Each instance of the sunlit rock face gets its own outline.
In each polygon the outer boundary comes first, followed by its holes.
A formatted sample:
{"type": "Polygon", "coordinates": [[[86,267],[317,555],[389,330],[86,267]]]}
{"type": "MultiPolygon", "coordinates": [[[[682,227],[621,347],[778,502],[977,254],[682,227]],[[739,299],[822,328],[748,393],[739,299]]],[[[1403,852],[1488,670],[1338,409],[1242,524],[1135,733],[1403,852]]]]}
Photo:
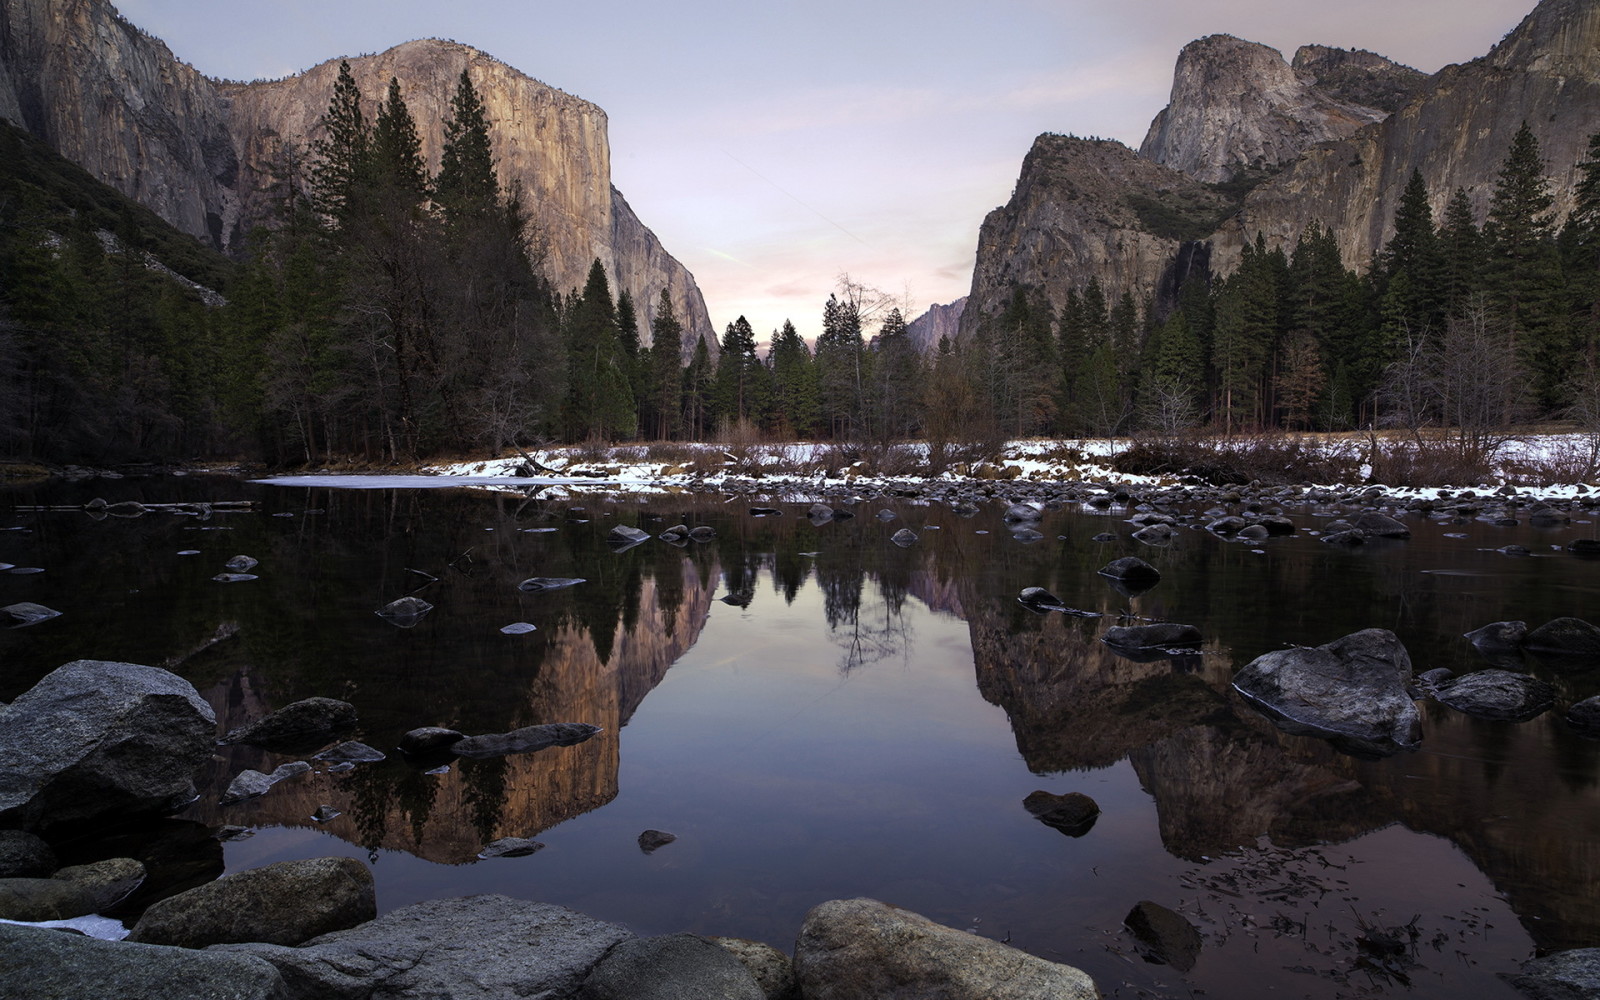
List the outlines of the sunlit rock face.
{"type": "MultiPolygon", "coordinates": [[[[429,775],[396,760],[343,773],[319,772],[281,782],[260,798],[222,808],[210,794],[187,814],[212,824],[313,827],[311,815],[321,804],[332,804],[343,813],[322,828],[363,847],[400,850],[440,863],[471,862],[483,845],[505,836],[529,837],[613,800],[618,793],[619,731],[679,657],[694,644],[706,619],[712,592],[692,566],[684,563],[681,601],[669,610],[652,578],[641,583],[638,614],[625,626],[618,620],[604,659],[587,627],[571,622],[553,631],[548,648],[523,690],[505,692],[518,702],[515,725],[572,720],[602,726],[604,733],[577,745],[481,761],[453,760],[444,774],[429,775]]],[[[226,727],[264,714],[270,707],[248,671],[206,692],[226,727]]],[[[243,767],[271,770],[285,758],[245,747],[222,750],[201,785],[220,789],[243,767]]],[[[391,754],[393,739],[372,738],[391,754]]]]}
{"type": "MultiPolygon", "coordinates": [[[[242,83],[210,80],[174,56],[164,43],[127,22],[105,0],[5,0],[0,19],[0,114],[20,124],[97,177],[155,211],[174,226],[225,249],[237,249],[253,227],[271,215],[266,194],[294,148],[303,160],[330,99],[340,60],[335,59],[283,80],[242,83]]],[[[470,46],[432,39],[405,43],[382,53],[350,59],[351,70],[365,98],[370,122],[392,76],[398,79],[421,134],[425,158],[436,169],[449,102],[462,69],[469,70],[487,110],[501,184],[520,183],[556,290],[581,288],[593,259],[605,265],[615,293],[627,289],[635,300],[646,339],[661,289],[667,289],[691,350],[697,333],[716,339],[694,277],[663,248],[611,185],[607,117],[600,107],[539,82],[470,46]]]]}
{"type": "Polygon", "coordinates": [[[1169,105],[1156,116],[1140,149],[1140,155],[1209,183],[1226,181],[1242,168],[1274,169],[1294,159],[1310,145],[1348,136],[1366,124],[1384,119],[1386,112],[1333,97],[1292,68],[1275,48],[1226,35],[1214,35],[1189,43],[1178,56],[1169,105]]]}

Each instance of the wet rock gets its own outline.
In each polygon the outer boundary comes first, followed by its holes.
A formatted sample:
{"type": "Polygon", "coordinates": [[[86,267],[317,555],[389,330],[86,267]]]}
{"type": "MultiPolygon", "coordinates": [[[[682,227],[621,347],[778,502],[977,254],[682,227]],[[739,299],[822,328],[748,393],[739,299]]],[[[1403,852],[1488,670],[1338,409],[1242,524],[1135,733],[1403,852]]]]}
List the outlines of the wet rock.
{"type": "Polygon", "coordinates": [[[913,531],[907,528],[901,528],[891,536],[891,540],[894,544],[903,548],[908,547],[914,544],[918,541],[918,535],[913,531]]]}
{"type": "Polygon", "coordinates": [[[259,564],[257,560],[250,556],[241,554],[231,557],[224,565],[225,570],[235,573],[247,573],[259,564]]]}
{"type": "Polygon", "coordinates": [[[1525,721],[1545,712],[1554,704],[1556,691],[1551,685],[1530,675],[1497,669],[1488,669],[1468,673],[1436,685],[1434,695],[1436,700],[1465,714],[1480,718],[1510,721],[1525,721]]]}
{"type": "Polygon", "coordinates": [[[1031,528],[1023,527],[1016,527],[1010,532],[1013,539],[1024,544],[1033,544],[1046,538],[1044,534],[1031,528]]]}
{"type": "Polygon", "coordinates": [[[1040,521],[1044,515],[1042,509],[1032,504],[1014,504],[1007,507],[1003,514],[1003,520],[1008,523],[1031,523],[1040,521]]]}
{"type": "Polygon", "coordinates": [[[255,721],[231,731],[218,742],[225,744],[245,744],[283,753],[307,752],[324,745],[355,726],[358,718],[354,706],[345,701],[322,697],[312,697],[289,704],[255,721]]]}
{"type": "Polygon", "coordinates": [[[311,768],[309,764],[303,761],[294,761],[280,766],[269,774],[251,769],[244,770],[233,779],[219,800],[219,805],[230,805],[263,795],[274,785],[280,782],[309,772],[311,768]]]}
{"type": "Polygon", "coordinates": [[[1159,904],[1147,900],[1138,902],[1123,921],[1149,956],[1181,972],[1187,972],[1194,966],[1202,946],[1202,939],[1198,930],[1179,914],[1159,904]]]}
{"type": "Polygon", "coordinates": [[[1088,1000],[1100,997],[1091,978],[1078,969],[1037,958],[1001,943],[942,926],[912,912],[869,899],[827,901],[809,911],[796,943],[794,967],[803,996],[810,1000],[921,1000],[932,996],[945,1000],[1019,1000],[1049,997],[1053,1000],[1088,1000]]]}
{"type": "Polygon", "coordinates": [[[229,583],[246,582],[258,579],[255,574],[226,572],[215,575],[211,578],[214,582],[229,583]]]}
{"type": "Polygon", "coordinates": [[[1584,620],[1562,616],[1528,632],[1524,642],[1525,648],[1539,652],[1553,653],[1571,656],[1600,657],[1600,629],[1584,620]]]}
{"type": "Polygon", "coordinates": [[[1235,536],[1241,540],[1250,541],[1261,541],[1270,537],[1270,532],[1263,524],[1249,524],[1240,530],[1235,536]]]}
{"type": "Polygon", "coordinates": [[[50,877],[0,879],[0,919],[27,921],[62,920],[99,913],[110,909],[137,889],[146,876],[144,866],[134,859],[116,858],[90,864],[63,868],[50,877]]]}
{"type": "Polygon", "coordinates": [[[1276,537],[1292,535],[1296,533],[1296,527],[1293,521],[1284,515],[1271,515],[1260,518],[1256,523],[1264,527],[1270,536],[1276,537]]]}
{"type": "Polygon", "coordinates": [[[522,622],[515,622],[502,627],[499,631],[504,634],[511,635],[522,635],[537,631],[537,626],[530,623],[522,622]]]}
{"type": "Polygon", "coordinates": [[[1027,587],[1020,592],[1018,599],[1021,603],[1033,610],[1040,612],[1053,611],[1065,611],[1066,607],[1060,599],[1050,592],[1042,588],[1036,587],[1027,587]]]}
{"type": "Polygon", "coordinates": [[[1133,533],[1132,537],[1136,540],[1146,544],[1166,544],[1174,537],[1175,531],[1169,524],[1159,523],[1144,527],[1133,533]]]}
{"type": "Polygon", "coordinates": [[[1100,813],[1099,805],[1089,796],[1076,792],[1063,795],[1056,795],[1040,789],[1025,797],[1023,804],[1029,813],[1044,823],[1072,837],[1080,837],[1088,833],[1095,823],[1100,813]]]}
{"type": "Polygon", "coordinates": [[[1112,627],[1101,636],[1101,640],[1109,645],[1135,649],[1199,645],[1203,640],[1199,629],[1191,625],[1172,623],[1157,623],[1145,625],[1112,627]]]}
{"type": "Polygon", "coordinates": [[[537,593],[564,588],[587,582],[585,578],[553,578],[535,577],[523,581],[518,585],[518,589],[524,592],[537,593]]]}
{"type": "Polygon", "coordinates": [[[1399,520],[1376,511],[1364,511],[1351,521],[1354,528],[1363,532],[1369,536],[1396,539],[1410,539],[1411,531],[1399,520]]]}
{"type": "Polygon", "coordinates": [[[320,804],[313,812],[309,818],[318,823],[325,823],[329,822],[343,814],[341,810],[329,804],[320,804]]]}
{"type": "Polygon", "coordinates": [[[1161,576],[1158,570],[1146,562],[1136,557],[1129,556],[1114,560],[1098,571],[1099,574],[1135,587],[1151,587],[1160,580],[1161,576]]]}
{"type": "Polygon", "coordinates": [[[1113,533],[1107,532],[1103,532],[1092,536],[1091,540],[1098,542],[1112,542],[1117,540],[1117,536],[1113,533]]]}
{"type": "Polygon", "coordinates": [[[612,528],[607,536],[607,544],[615,551],[620,551],[640,544],[651,537],[648,533],[635,527],[623,525],[617,525],[612,528]]]}
{"type": "Polygon", "coordinates": [[[507,858],[517,858],[531,855],[546,847],[543,843],[530,838],[518,837],[504,837],[483,846],[476,856],[480,859],[507,858]]]}
{"type": "Polygon", "coordinates": [[[836,508],[832,510],[832,515],[835,520],[844,520],[853,519],[856,515],[852,511],[841,508],[836,508]]]}
{"type": "Polygon", "coordinates": [[[1464,635],[1479,650],[1501,651],[1515,650],[1521,647],[1528,633],[1528,627],[1524,621],[1502,621],[1488,624],[1464,635]]]}
{"type": "Polygon", "coordinates": [[[0,830],[0,878],[44,878],[53,873],[59,866],[55,853],[43,839],[23,830],[0,830]]]}
{"type": "Polygon", "coordinates": [[[1576,555],[1587,557],[1600,557],[1600,538],[1593,539],[1578,539],[1571,542],[1566,547],[1568,551],[1576,555]]]}
{"type": "Polygon", "coordinates": [[[1225,516],[1214,520],[1206,525],[1206,530],[1219,534],[1233,534],[1243,529],[1247,525],[1243,518],[1236,516],[1225,516]]]}
{"type": "Polygon", "coordinates": [[[353,858],[331,857],[280,862],[234,874],[153,903],[143,914],[129,936],[128,941],[193,948],[244,942],[297,945],[323,934],[355,927],[376,917],[374,878],[367,867],[353,858]]]}
{"type": "Polygon", "coordinates": [[[394,600],[375,613],[393,626],[409,628],[418,624],[425,615],[433,609],[433,604],[412,595],[394,600]]]}
{"type": "Polygon", "coordinates": [[[1524,546],[1512,544],[1501,547],[1495,551],[1503,555],[1515,557],[1526,557],[1532,554],[1530,550],[1524,546]]]}
{"type": "Polygon", "coordinates": [[[441,727],[420,727],[403,734],[398,743],[398,749],[409,755],[422,756],[447,753],[453,744],[465,738],[465,734],[455,730],[441,727]]]}
{"type": "Polygon", "coordinates": [[[1571,520],[1569,516],[1557,510],[1550,508],[1534,510],[1529,517],[1529,523],[1536,527],[1554,527],[1569,524],[1571,520]]]}
{"type": "Polygon", "coordinates": [[[423,902],[395,910],[361,926],[324,935],[298,947],[255,943],[212,947],[204,954],[260,957],[283,970],[285,978],[296,984],[295,1000],[357,1000],[449,997],[453,1000],[502,1000],[509,997],[574,997],[585,976],[614,945],[633,936],[626,929],[556,906],[489,895],[423,902]]]}
{"type": "Polygon", "coordinates": [[[61,613],[40,604],[29,602],[21,602],[0,608],[0,627],[9,628],[21,628],[60,616],[61,613]]]}
{"type": "Polygon", "coordinates": [[[897,516],[893,511],[886,509],[880,509],[874,516],[881,521],[887,522],[895,519],[897,516]]]}
{"type": "Polygon", "coordinates": [[[215,832],[215,839],[222,843],[241,841],[249,839],[255,835],[256,830],[252,828],[238,825],[224,825],[215,832]]]}
{"type": "Polygon", "coordinates": [[[749,970],[730,951],[692,933],[624,940],[611,949],[586,978],[577,996],[578,1000],[702,1000],[709,997],[719,1000],[765,1000],[766,995],[749,970]]]}
{"type": "Polygon", "coordinates": [[[275,967],[251,956],[218,954],[178,948],[135,945],[29,927],[0,924],[0,995],[21,1000],[77,1000],[83,998],[116,996],[117,1000],[280,1000],[289,995],[275,967]]]}
{"type": "Polygon", "coordinates": [[[831,521],[834,517],[834,510],[826,505],[820,504],[816,504],[808,509],[807,516],[812,523],[818,525],[831,521]]]}
{"type": "Polygon", "coordinates": [[[1565,715],[1568,724],[1588,735],[1600,736],[1600,694],[1572,704],[1565,715]]]}
{"type": "Polygon", "coordinates": [[[1556,953],[1524,963],[1519,974],[1502,974],[1503,978],[1531,1000],[1592,1000],[1600,995],[1600,948],[1583,948],[1556,953]]]}
{"type": "Polygon", "coordinates": [[[712,937],[708,940],[732,954],[751,973],[767,1000],[802,1000],[790,957],[769,944],[744,939],[724,937],[712,937]]]}
{"type": "Polygon", "coordinates": [[[756,517],[781,516],[783,512],[781,509],[757,506],[749,508],[750,515],[756,517]]]}
{"type": "Polygon", "coordinates": [[[1446,682],[1454,677],[1454,672],[1447,668],[1433,668],[1419,675],[1414,679],[1413,694],[1420,692],[1430,694],[1437,689],[1438,685],[1446,682]]]}
{"type": "Polygon", "coordinates": [[[1320,542],[1338,547],[1353,548],[1365,545],[1367,541],[1367,535],[1359,529],[1351,528],[1322,534],[1319,538],[1320,542]]]}
{"type": "Polygon", "coordinates": [[[380,762],[386,759],[385,754],[365,744],[355,741],[346,741],[317,754],[312,758],[319,761],[362,763],[380,762]]]}
{"type": "Polygon", "coordinates": [[[699,525],[689,531],[689,537],[695,541],[700,542],[705,542],[715,539],[717,535],[715,529],[707,525],[699,525]]]}
{"type": "Polygon", "coordinates": [[[641,833],[637,840],[640,850],[645,854],[652,854],[656,850],[673,842],[677,839],[675,835],[663,831],[651,829],[641,833]]]}
{"type": "Polygon", "coordinates": [[[501,734],[489,734],[464,738],[451,745],[450,752],[467,758],[490,758],[515,753],[533,752],[553,746],[570,746],[586,741],[602,731],[601,727],[580,723],[553,723],[527,727],[501,734]]]}
{"type": "Polygon", "coordinates": [[[1411,659],[1397,637],[1385,629],[1366,629],[1316,648],[1296,647],[1264,654],[1237,672],[1232,686],[1251,703],[1289,725],[1285,728],[1354,741],[1363,748],[1375,752],[1416,745],[1421,739],[1421,717],[1406,688],[1412,677],[1411,659]]]}
{"type": "Polygon", "coordinates": [[[191,776],[210,756],[216,724],[212,710],[187,681],[159,668],[107,661],[81,660],[61,666],[0,711],[0,775],[0,825],[39,832],[50,829],[172,811],[196,797],[191,776]]]}

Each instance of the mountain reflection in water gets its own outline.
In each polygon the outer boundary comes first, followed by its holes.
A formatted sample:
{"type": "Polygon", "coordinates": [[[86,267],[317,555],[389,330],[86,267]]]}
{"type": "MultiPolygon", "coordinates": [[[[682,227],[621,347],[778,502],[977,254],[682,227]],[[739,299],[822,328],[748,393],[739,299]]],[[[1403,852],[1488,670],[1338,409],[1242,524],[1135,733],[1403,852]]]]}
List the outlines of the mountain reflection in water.
{"type": "MultiPolygon", "coordinates": [[[[244,767],[268,771],[290,758],[247,747],[220,748],[185,819],[257,827],[256,837],[226,845],[230,870],[297,856],[344,853],[375,860],[382,909],[430,897],[491,890],[567,904],[647,933],[683,930],[763,938],[786,948],[807,908],[828,897],[873,895],[1090,971],[1106,990],[1126,981],[1157,995],[1281,988],[1319,997],[1373,983],[1423,996],[1512,995],[1493,976],[1539,949],[1600,945],[1600,746],[1567,730],[1559,709],[1600,690],[1600,670],[1527,665],[1559,688],[1558,710],[1522,724],[1477,721],[1430,702],[1421,751],[1370,761],[1282,731],[1244,705],[1228,686],[1234,670],[1262,652],[1380,626],[1400,633],[1418,670],[1486,666],[1459,634],[1498,619],[1543,620],[1596,607],[1595,565],[1562,555],[1513,561],[1488,550],[1514,542],[1541,551],[1594,531],[1413,522],[1413,540],[1336,552],[1303,533],[1253,548],[1185,529],[1165,548],[1131,542],[1126,513],[1048,512],[1040,543],[1021,545],[1003,529],[999,502],[966,520],[936,506],[860,504],[857,518],[813,525],[794,504],[780,517],[750,518],[741,504],[673,497],[548,500],[457,491],[284,489],[213,480],[126,481],[11,492],[0,504],[80,503],[88,499],[259,499],[254,514],[93,520],[76,512],[8,514],[0,560],[47,569],[31,578],[0,578],[0,604],[30,599],[65,612],[58,620],[0,634],[0,699],[10,699],[61,662],[92,657],[164,664],[189,678],[214,706],[224,731],[312,694],[348,699],[361,713],[360,739],[392,755],[386,762],[287,780],[259,799],[221,808],[219,792],[244,767]],[[404,731],[428,724],[487,734],[547,722],[589,722],[605,730],[587,743],[422,771],[391,750],[404,731]],[[1184,974],[1140,961],[1120,920],[1140,898],[1180,910],[1207,938],[1197,965],[1184,974]],[[1123,616],[1194,623],[1207,640],[1196,655],[1127,658],[1097,640],[1123,616]],[[1092,795],[1102,815],[1075,838],[1031,817],[1021,801],[1035,790],[1092,795]],[[617,523],[656,533],[678,522],[715,528],[715,540],[611,551],[604,536],[617,523]],[[1129,553],[1157,565],[1164,580],[1148,593],[1126,597],[1095,571],[1129,553]],[[480,846],[499,837],[537,835],[549,846],[533,858],[475,862],[480,846]],[[435,605],[413,628],[395,628],[373,612],[409,592],[435,605]],[[1034,613],[1015,600],[1030,585],[1103,618],[1034,613]],[[255,581],[222,585],[210,578],[235,553],[259,558],[255,581]],[[1372,963],[1362,941],[1408,938],[1399,964],[1372,963]],[[529,577],[583,577],[584,584],[536,594],[517,589],[529,577]],[[635,841],[648,828],[679,838],[647,856],[635,841]],[[324,803],[343,812],[325,825],[309,818],[324,803]],[[906,548],[888,540],[902,526],[920,535],[906,548]],[[529,634],[502,634],[513,621],[537,625],[529,634]]],[[[1329,512],[1291,509],[1304,532],[1329,512]]]]}

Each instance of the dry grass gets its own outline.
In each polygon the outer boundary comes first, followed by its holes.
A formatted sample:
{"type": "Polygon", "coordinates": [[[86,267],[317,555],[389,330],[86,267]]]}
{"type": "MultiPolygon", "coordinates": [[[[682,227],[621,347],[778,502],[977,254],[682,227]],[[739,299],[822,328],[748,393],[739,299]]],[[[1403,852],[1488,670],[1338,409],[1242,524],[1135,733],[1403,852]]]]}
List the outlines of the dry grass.
{"type": "Polygon", "coordinates": [[[1212,438],[1187,437],[1142,439],[1110,460],[1113,470],[1128,475],[1175,475],[1192,477],[1212,485],[1241,485],[1256,481],[1269,485],[1285,485],[1306,482],[1356,482],[1360,477],[1361,454],[1348,443],[1272,432],[1212,438]]]}

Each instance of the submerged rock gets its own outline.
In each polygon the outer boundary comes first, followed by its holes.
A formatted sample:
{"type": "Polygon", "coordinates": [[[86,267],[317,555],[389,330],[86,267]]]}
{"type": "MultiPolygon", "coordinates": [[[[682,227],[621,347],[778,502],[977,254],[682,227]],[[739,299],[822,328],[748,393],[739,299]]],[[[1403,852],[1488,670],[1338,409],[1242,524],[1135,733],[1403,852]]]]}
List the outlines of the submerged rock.
{"type": "Polygon", "coordinates": [[[1099,1000],[1092,978],[1076,968],[1040,959],[1002,943],[946,927],[911,912],[869,898],[823,902],[808,913],[796,943],[794,965],[802,995],[811,1000],[916,1000],[933,996],[943,1000],[1099,1000]]]}
{"type": "Polygon", "coordinates": [[[296,996],[324,1000],[368,1000],[372,998],[449,997],[453,1000],[502,1000],[509,997],[574,997],[587,973],[616,944],[633,936],[625,929],[558,906],[486,895],[424,902],[397,909],[357,927],[324,935],[296,948],[260,943],[213,946],[206,955],[256,956],[280,968],[297,987],[296,996]]]}
{"type": "Polygon", "coordinates": [[[408,628],[415,626],[429,612],[433,609],[433,605],[423,599],[413,596],[407,596],[391,602],[375,614],[397,627],[408,628]]]}
{"type": "Polygon", "coordinates": [[[1194,966],[1202,946],[1202,939],[1198,930],[1181,915],[1161,905],[1146,900],[1137,903],[1124,920],[1125,925],[1133,934],[1150,957],[1181,972],[1187,972],[1194,966]]]}
{"type": "Polygon", "coordinates": [[[1380,752],[1395,748],[1415,746],[1421,739],[1421,717],[1406,688],[1413,677],[1409,655],[1393,632],[1369,628],[1315,648],[1297,647],[1265,654],[1248,664],[1236,674],[1232,686],[1250,702],[1291,725],[1324,737],[1341,737],[1355,741],[1362,749],[1380,752]]]}
{"type": "Polygon", "coordinates": [[[529,856],[544,848],[544,844],[531,838],[515,837],[504,837],[496,840],[482,847],[476,856],[480,859],[505,858],[515,858],[529,856]]]}
{"type": "Polygon", "coordinates": [[[375,884],[368,866],[350,857],[328,857],[283,862],[242,871],[156,902],[147,909],[129,935],[128,941],[195,948],[218,944],[258,942],[294,946],[326,933],[353,928],[376,917],[375,884]]]}
{"type": "Polygon", "coordinates": [[[1050,592],[1040,587],[1023,588],[1017,600],[1031,609],[1040,612],[1053,611],[1065,611],[1066,607],[1060,599],[1050,592]]]}
{"type": "Polygon", "coordinates": [[[224,565],[225,570],[235,573],[247,573],[259,564],[257,560],[250,556],[241,554],[231,557],[224,565]]]}
{"type": "Polygon", "coordinates": [[[0,711],[0,774],[0,825],[34,831],[172,811],[196,797],[192,776],[210,757],[216,726],[214,712],[187,681],[161,668],[112,661],[78,660],[56,669],[0,711]]]}
{"type": "Polygon", "coordinates": [[[333,762],[363,763],[380,762],[386,759],[386,755],[372,747],[356,741],[347,741],[316,754],[312,759],[333,762]]]}
{"type": "Polygon", "coordinates": [[[453,744],[465,738],[465,734],[455,730],[441,727],[421,727],[407,732],[399,740],[398,749],[409,755],[431,755],[447,753],[453,744]]]}
{"type": "Polygon", "coordinates": [[[58,617],[61,613],[40,604],[29,602],[21,602],[0,608],[0,627],[9,628],[21,628],[58,617]]]}
{"type": "Polygon", "coordinates": [[[1370,536],[1404,540],[1411,538],[1411,532],[1403,523],[1394,518],[1376,511],[1364,511],[1352,520],[1352,526],[1370,536]]]}
{"type": "Polygon", "coordinates": [[[1026,797],[1022,803],[1029,813],[1044,823],[1072,837],[1082,837],[1093,827],[1100,813],[1099,805],[1089,796],[1076,792],[1059,795],[1038,789],[1026,797]]]}
{"type": "Polygon", "coordinates": [[[612,948],[587,976],[576,1000],[699,1000],[704,997],[719,1000],[767,1000],[766,994],[748,969],[731,952],[699,936],[683,933],[622,941],[612,948]]]}
{"type": "Polygon", "coordinates": [[[620,551],[642,543],[651,537],[648,533],[635,527],[623,525],[615,525],[607,535],[607,544],[615,551],[620,551]]]}
{"type": "Polygon", "coordinates": [[[535,577],[523,581],[518,585],[518,589],[525,592],[537,593],[564,588],[587,582],[585,578],[553,578],[535,577]]]}
{"type": "Polygon", "coordinates": [[[656,850],[673,842],[677,839],[675,835],[664,831],[651,829],[641,833],[637,839],[640,850],[645,854],[651,854],[656,850]]]}
{"type": "Polygon", "coordinates": [[[1464,674],[1436,684],[1434,690],[1434,699],[1456,710],[1475,717],[1509,721],[1526,721],[1543,713],[1554,704],[1556,692],[1551,685],[1530,675],[1497,669],[1487,669],[1464,674]]]}
{"type": "Polygon", "coordinates": [[[602,731],[601,727],[582,723],[551,723],[522,728],[507,733],[482,735],[463,738],[450,746],[450,753],[469,758],[487,758],[541,750],[553,746],[570,746],[586,741],[602,731]]]}
{"type": "Polygon", "coordinates": [[[323,697],[313,697],[291,703],[255,721],[231,731],[218,742],[225,744],[245,744],[285,753],[305,752],[320,747],[356,725],[357,715],[354,706],[345,701],[323,697]]]}
{"type": "Polygon", "coordinates": [[[1101,636],[1101,640],[1109,645],[1135,649],[1154,648],[1167,648],[1179,646],[1193,646],[1201,644],[1203,639],[1199,629],[1191,625],[1172,623],[1157,623],[1145,625],[1112,627],[1101,636]]]}
{"type": "Polygon", "coordinates": [[[1160,572],[1152,565],[1136,557],[1129,556],[1115,560],[1100,569],[1098,574],[1131,586],[1140,587],[1154,586],[1161,578],[1160,572]]]}
{"type": "Polygon", "coordinates": [[[1600,694],[1572,704],[1567,710],[1566,717],[1567,723],[1587,735],[1600,736],[1600,694]]]}

